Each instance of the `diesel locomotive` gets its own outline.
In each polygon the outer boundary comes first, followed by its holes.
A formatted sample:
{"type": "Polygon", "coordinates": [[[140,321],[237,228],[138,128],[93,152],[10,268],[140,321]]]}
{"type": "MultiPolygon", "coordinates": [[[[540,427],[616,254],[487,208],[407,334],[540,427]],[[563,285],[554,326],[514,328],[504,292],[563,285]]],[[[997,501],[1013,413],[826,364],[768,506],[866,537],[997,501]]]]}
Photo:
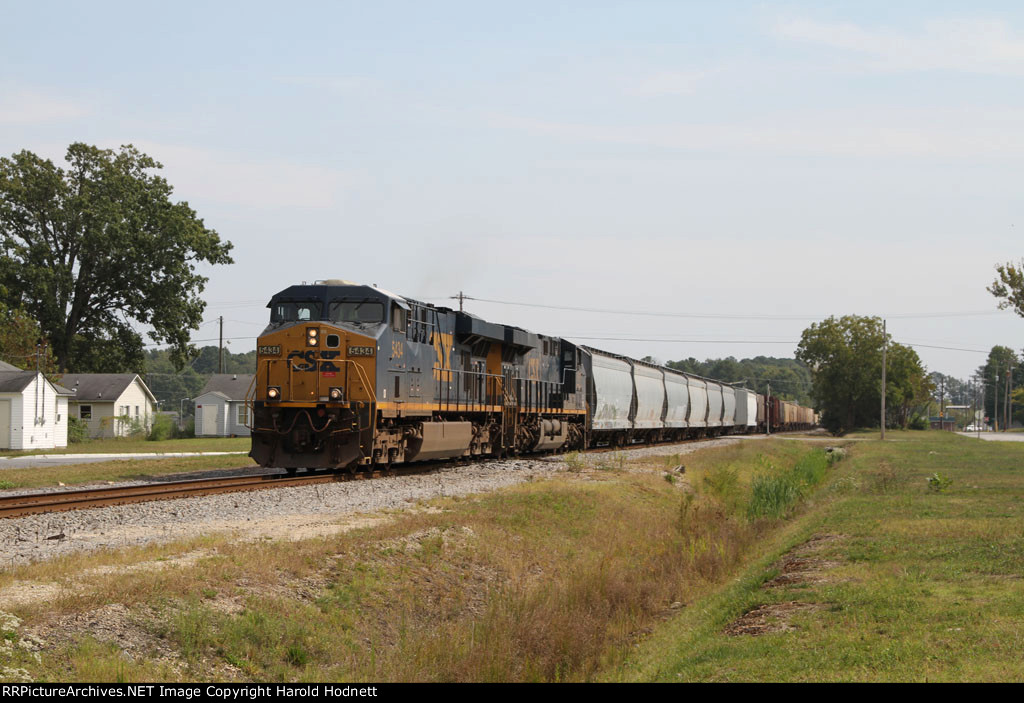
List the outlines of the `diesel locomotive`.
{"type": "MultiPolygon", "coordinates": [[[[773,419],[773,404],[750,391],[511,326],[489,322],[470,314],[403,297],[378,288],[335,279],[288,287],[270,299],[270,323],[257,340],[257,371],[249,399],[253,458],[258,464],[294,471],[300,468],[357,469],[444,458],[505,455],[668,440],[757,430],[773,419]]],[[[791,421],[781,430],[813,426],[813,413],[791,403],[791,421]]]]}

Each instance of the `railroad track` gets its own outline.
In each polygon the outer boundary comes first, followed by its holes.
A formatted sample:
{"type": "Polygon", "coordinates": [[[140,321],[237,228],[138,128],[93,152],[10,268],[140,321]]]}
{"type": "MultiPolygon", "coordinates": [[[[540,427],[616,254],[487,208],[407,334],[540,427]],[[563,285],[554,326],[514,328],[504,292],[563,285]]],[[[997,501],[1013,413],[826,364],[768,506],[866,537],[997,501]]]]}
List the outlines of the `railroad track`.
{"type": "MultiPolygon", "coordinates": [[[[32,514],[64,511],[215,494],[357,480],[378,477],[386,472],[377,471],[357,474],[339,473],[321,473],[293,476],[281,473],[219,478],[197,479],[127,486],[17,495],[0,497],[0,519],[19,517],[32,514]]],[[[393,469],[392,473],[418,473],[424,469],[393,469]]]]}
{"type": "MultiPolygon", "coordinates": [[[[215,494],[377,478],[385,474],[402,475],[421,473],[433,470],[447,461],[441,460],[417,465],[393,467],[390,471],[378,470],[371,472],[323,472],[294,475],[283,473],[272,473],[247,476],[184,480],[141,485],[123,486],[7,496],[0,496],[0,519],[12,518],[41,513],[56,512],[215,494]]],[[[647,447],[710,441],[709,438],[651,445],[592,448],[587,453],[613,452],[647,447]]]]}

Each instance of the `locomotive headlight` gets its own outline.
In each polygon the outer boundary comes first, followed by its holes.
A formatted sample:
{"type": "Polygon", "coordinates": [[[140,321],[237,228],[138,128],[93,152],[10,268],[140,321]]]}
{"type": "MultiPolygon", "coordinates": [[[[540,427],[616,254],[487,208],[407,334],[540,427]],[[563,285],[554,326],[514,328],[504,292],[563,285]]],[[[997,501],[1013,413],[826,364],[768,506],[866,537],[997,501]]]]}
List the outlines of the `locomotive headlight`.
{"type": "Polygon", "coordinates": [[[281,395],[280,387],[268,387],[267,396],[269,400],[279,400],[281,395]]]}
{"type": "Polygon", "coordinates": [[[314,346],[318,345],[319,341],[319,330],[316,328],[307,328],[307,346],[314,346]]]}
{"type": "Polygon", "coordinates": [[[338,401],[342,400],[343,396],[343,390],[339,387],[332,387],[329,391],[329,396],[331,401],[338,401]]]}

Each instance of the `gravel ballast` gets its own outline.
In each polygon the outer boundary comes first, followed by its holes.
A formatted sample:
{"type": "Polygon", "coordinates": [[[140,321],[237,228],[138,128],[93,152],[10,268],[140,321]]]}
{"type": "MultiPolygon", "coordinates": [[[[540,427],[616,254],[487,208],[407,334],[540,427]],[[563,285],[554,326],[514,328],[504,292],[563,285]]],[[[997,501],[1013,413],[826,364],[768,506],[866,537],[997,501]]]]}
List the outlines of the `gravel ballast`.
{"type": "MultiPolygon", "coordinates": [[[[458,496],[485,492],[528,480],[548,477],[567,468],[562,456],[490,461],[448,466],[428,473],[286,488],[268,489],[38,515],[0,520],[0,564],[10,566],[49,559],[82,550],[113,549],[186,538],[216,532],[232,532],[246,537],[299,538],[340,531],[357,516],[413,507],[417,502],[444,496],[458,496]]],[[[687,453],[706,448],[731,444],[741,440],[727,438],[708,441],[634,448],[610,453],[580,454],[591,466],[608,460],[610,455],[627,459],[687,453]]]]}

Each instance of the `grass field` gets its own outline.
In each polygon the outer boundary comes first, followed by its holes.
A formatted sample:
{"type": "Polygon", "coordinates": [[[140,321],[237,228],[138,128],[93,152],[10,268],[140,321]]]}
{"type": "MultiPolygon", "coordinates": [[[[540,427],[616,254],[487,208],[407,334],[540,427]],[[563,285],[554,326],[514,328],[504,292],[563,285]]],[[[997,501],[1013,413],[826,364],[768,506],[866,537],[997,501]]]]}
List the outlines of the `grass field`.
{"type": "Polygon", "coordinates": [[[423,680],[442,681],[1021,680],[1024,598],[1024,447],[926,432],[890,434],[892,441],[849,442],[843,461],[832,463],[819,445],[785,440],[749,441],[687,455],[576,466],[559,479],[531,482],[485,495],[432,501],[420,511],[395,513],[374,527],[284,544],[219,536],[118,552],[81,555],[0,572],[0,604],[22,622],[0,623],[8,642],[32,633],[44,641],[38,655],[16,649],[9,665],[46,680],[423,680]],[[27,586],[54,589],[46,599],[4,603],[4,593],[27,586]]]}
{"type": "Polygon", "coordinates": [[[1024,617],[1024,448],[1012,443],[982,442],[938,432],[886,434],[893,442],[857,443],[821,491],[822,504],[782,530],[769,554],[747,569],[736,584],[704,600],[657,631],[625,665],[605,674],[612,679],[650,681],[792,680],[797,681],[1019,681],[1024,679],[1024,617]],[[740,634],[745,626],[764,634],[740,634]]]}
{"type": "Polygon", "coordinates": [[[251,441],[249,437],[224,438],[219,437],[177,439],[154,441],[126,438],[89,440],[55,449],[30,451],[20,450],[0,450],[0,456],[5,457],[27,456],[41,454],[129,453],[191,452],[210,451],[230,451],[249,452],[251,441]]]}
{"type": "Polygon", "coordinates": [[[196,471],[251,466],[256,465],[247,455],[227,455],[116,460],[88,463],[0,470],[0,490],[27,488],[51,487],[60,485],[71,486],[101,482],[135,480],[149,477],[196,471]]]}

